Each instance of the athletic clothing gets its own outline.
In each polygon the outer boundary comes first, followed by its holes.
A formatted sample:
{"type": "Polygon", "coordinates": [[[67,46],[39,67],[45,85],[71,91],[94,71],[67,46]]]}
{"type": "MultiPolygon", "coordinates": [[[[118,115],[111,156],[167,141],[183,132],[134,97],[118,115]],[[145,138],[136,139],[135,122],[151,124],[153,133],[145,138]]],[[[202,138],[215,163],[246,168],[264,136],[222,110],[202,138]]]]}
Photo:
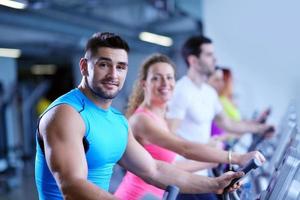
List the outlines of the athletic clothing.
{"type": "Polygon", "coordinates": [[[223,129],[220,128],[214,120],[211,125],[211,136],[213,137],[217,137],[223,135],[225,134],[223,133],[225,133],[223,129]]]}
{"type": "Polygon", "coordinates": [[[211,128],[211,124],[214,117],[222,111],[222,107],[219,101],[218,96],[216,92],[212,87],[205,83],[202,84],[201,87],[196,86],[186,75],[177,82],[175,87],[173,96],[170,101],[168,107],[167,118],[174,118],[182,120],[179,128],[177,134],[187,139],[192,141],[196,141],[202,143],[207,143],[210,138],[211,128]]]}
{"type": "MultiPolygon", "coordinates": [[[[183,76],[177,83],[175,87],[173,96],[169,102],[168,107],[167,118],[173,118],[182,120],[177,132],[178,135],[190,141],[201,143],[208,143],[211,137],[211,125],[213,120],[215,116],[222,112],[222,108],[218,96],[216,92],[212,87],[205,83],[204,83],[199,87],[193,83],[189,77],[183,76]]],[[[202,170],[196,173],[198,174],[203,175],[208,175],[207,170],[202,170]]],[[[176,160],[184,160],[185,158],[181,156],[177,155],[176,160]]]]}
{"type": "Polygon", "coordinates": [[[232,102],[228,97],[222,96],[221,95],[220,100],[224,110],[224,113],[231,119],[237,121],[241,121],[241,115],[239,110],[238,109],[232,102]]]}
{"type": "MultiPolygon", "coordinates": [[[[109,109],[105,110],[98,107],[90,100],[78,89],[74,89],[60,97],[51,104],[44,113],[56,106],[63,104],[67,104],[76,110],[81,116],[86,128],[86,132],[84,138],[86,143],[86,159],[88,167],[88,180],[103,190],[108,191],[110,181],[114,165],[119,161],[125,151],[128,139],[128,123],[125,117],[119,112],[111,107],[109,109]]],[[[63,199],[63,198],[54,178],[47,165],[43,150],[43,144],[37,135],[37,141],[35,167],[35,176],[36,184],[40,200],[52,200],[63,199]]]]}
{"type": "MultiPolygon", "coordinates": [[[[130,172],[127,172],[117,190],[115,194],[115,196],[122,200],[136,200],[140,199],[147,194],[150,193],[157,197],[161,199],[163,195],[164,191],[154,186],[148,184],[143,181],[142,179],[130,172]]],[[[152,157],[157,160],[161,160],[170,163],[174,160],[176,154],[173,152],[154,144],[147,144],[143,146],[152,156],[152,157]]],[[[135,112],[136,113],[141,113],[147,116],[148,116],[158,125],[164,128],[168,129],[167,125],[165,124],[159,123],[161,122],[156,115],[149,110],[144,108],[139,107],[135,112]]]]}

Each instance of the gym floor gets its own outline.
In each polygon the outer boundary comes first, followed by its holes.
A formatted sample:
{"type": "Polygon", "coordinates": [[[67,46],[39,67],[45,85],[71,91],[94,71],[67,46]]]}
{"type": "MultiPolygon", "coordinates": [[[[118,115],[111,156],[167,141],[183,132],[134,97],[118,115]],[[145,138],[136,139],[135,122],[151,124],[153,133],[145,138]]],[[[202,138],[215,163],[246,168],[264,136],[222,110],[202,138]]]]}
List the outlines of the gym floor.
{"type": "Polygon", "coordinates": [[[23,171],[21,176],[23,180],[17,179],[19,181],[15,181],[19,184],[12,184],[17,186],[11,186],[10,190],[6,193],[0,193],[0,200],[17,200],[15,199],[22,200],[38,200],[37,192],[36,190],[34,178],[34,165],[33,161],[29,161],[29,163],[25,164],[24,165],[23,171]]]}
{"type": "Polygon", "coordinates": [[[6,194],[0,194],[0,200],[17,200],[15,199],[22,200],[38,200],[37,194],[36,190],[33,176],[27,176],[27,174],[22,183],[22,184],[14,189],[14,188],[9,192],[6,194]]]}

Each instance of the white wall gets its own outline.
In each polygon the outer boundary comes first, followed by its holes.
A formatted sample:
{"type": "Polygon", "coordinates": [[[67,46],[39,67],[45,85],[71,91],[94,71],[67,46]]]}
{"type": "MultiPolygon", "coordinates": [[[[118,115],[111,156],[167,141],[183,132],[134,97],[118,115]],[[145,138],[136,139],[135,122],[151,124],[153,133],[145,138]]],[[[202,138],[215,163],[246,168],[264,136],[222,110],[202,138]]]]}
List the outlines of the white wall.
{"type": "Polygon", "coordinates": [[[296,80],[300,80],[300,28],[299,24],[300,14],[299,9],[300,5],[300,1],[294,0],[281,1],[267,0],[262,1],[258,0],[245,1],[235,0],[220,1],[216,0],[203,0],[203,12],[204,31],[207,36],[213,39],[219,64],[230,66],[234,73],[237,99],[243,113],[249,116],[254,109],[260,110],[269,105],[273,108],[272,120],[277,123],[287,106],[292,96],[291,92],[299,92],[300,88],[295,86],[296,80]]]}

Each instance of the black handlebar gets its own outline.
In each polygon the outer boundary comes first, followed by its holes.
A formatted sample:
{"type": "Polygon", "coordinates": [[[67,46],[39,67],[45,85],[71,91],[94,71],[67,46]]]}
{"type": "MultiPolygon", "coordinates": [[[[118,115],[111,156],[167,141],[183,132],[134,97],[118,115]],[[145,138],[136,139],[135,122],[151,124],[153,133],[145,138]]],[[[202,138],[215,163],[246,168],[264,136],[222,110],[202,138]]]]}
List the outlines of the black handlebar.
{"type": "Polygon", "coordinates": [[[261,115],[260,119],[257,121],[260,123],[265,123],[268,117],[271,113],[271,108],[269,108],[265,110],[261,115]]]}
{"type": "Polygon", "coordinates": [[[257,145],[261,143],[268,135],[269,134],[275,131],[275,128],[271,126],[271,127],[268,128],[263,134],[259,135],[255,134],[257,135],[253,135],[253,139],[252,143],[248,149],[248,151],[254,151],[256,149],[257,145]]]}
{"type": "Polygon", "coordinates": [[[166,189],[163,196],[163,200],[176,200],[177,196],[179,193],[179,188],[177,186],[173,185],[168,185],[166,189]]]}
{"type": "Polygon", "coordinates": [[[225,191],[228,191],[228,189],[238,182],[240,181],[248,174],[253,170],[254,170],[262,165],[262,163],[257,159],[252,159],[252,160],[247,163],[249,164],[247,164],[242,168],[236,171],[243,171],[245,175],[244,176],[239,178],[233,179],[229,185],[225,188],[225,191]]]}

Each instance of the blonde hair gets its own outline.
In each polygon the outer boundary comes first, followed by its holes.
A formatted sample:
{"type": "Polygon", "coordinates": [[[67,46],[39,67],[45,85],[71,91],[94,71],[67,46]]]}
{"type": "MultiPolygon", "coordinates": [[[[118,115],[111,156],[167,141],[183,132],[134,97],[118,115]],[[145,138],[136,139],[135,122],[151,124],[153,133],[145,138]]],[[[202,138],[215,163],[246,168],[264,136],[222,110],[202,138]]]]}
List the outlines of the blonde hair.
{"type": "Polygon", "coordinates": [[[126,113],[126,117],[129,118],[143,101],[144,99],[144,91],[142,87],[141,82],[147,79],[149,68],[154,64],[161,62],[170,64],[173,68],[175,73],[175,65],[168,56],[161,54],[153,54],[146,59],[141,66],[139,70],[138,77],[138,78],[135,82],[131,95],[130,95],[127,107],[126,113]]]}

